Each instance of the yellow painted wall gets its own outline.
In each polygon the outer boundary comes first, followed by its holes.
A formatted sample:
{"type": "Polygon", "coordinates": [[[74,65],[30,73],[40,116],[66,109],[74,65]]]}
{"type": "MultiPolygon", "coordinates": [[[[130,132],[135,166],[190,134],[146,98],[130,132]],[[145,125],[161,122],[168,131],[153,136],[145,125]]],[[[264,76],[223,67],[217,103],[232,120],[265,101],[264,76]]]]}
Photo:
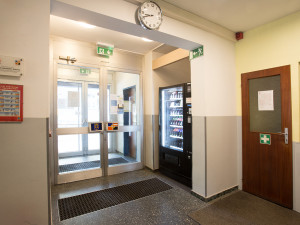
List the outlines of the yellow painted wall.
{"type": "Polygon", "coordinates": [[[291,65],[291,80],[292,102],[293,140],[295,142],[300,142],[299,127],[299,73],[300,51],[300,12],[296,13],[275,21],[251,30],[244,33],[244,39],[237,42],[236,47],[237,83],[236,81],[237,89],[237,115],[241,115],[241,73],[249,72],[264,69],[286,65],[291,65]]]}

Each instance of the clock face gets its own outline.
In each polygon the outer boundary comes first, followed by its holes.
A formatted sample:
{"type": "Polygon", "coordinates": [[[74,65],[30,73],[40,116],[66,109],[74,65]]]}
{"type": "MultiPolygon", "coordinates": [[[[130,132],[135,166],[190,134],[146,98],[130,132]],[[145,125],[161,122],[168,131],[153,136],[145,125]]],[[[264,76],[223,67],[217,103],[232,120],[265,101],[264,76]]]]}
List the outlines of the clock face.
{"type": "Polygon", "coordinates": [[[162,12],[159,6],[154,2],[150,1],[145,1],[140,7],[138,11],[138,18],[142,26],[143,27],[147,29],[158,29],[162,22],[162,12]]]}

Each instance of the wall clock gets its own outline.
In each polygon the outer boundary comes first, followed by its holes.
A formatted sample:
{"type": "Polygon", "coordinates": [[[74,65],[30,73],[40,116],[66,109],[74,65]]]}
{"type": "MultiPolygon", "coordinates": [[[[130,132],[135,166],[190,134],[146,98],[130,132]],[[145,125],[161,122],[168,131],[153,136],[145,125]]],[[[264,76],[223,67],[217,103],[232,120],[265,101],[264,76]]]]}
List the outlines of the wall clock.
{"type": "Polygon", "coordinates": [[[142,4],[138,9],[138,19],[142,27],[146,29],[153,30],[157,30],[161,24],[162,22],[162,11],[158,4],[152,1],[147,1],[143,3],[142,4]]]}

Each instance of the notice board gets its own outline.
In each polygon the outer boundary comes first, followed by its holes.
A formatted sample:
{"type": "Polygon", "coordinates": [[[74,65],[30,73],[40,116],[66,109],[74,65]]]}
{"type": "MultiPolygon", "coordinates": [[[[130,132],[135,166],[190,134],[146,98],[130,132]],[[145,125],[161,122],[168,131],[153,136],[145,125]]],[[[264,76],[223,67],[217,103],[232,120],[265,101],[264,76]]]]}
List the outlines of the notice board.
{"type": "Polygon", "coordinates": [[[19,122],[23,121],[23,85],[2,84],[0,82],[0,122],[19,122]]]}

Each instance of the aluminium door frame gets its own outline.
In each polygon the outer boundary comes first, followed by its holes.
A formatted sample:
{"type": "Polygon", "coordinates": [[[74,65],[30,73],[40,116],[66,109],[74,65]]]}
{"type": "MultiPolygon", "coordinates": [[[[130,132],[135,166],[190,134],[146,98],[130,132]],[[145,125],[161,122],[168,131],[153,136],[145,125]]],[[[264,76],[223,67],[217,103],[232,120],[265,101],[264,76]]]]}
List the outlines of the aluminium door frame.
{"type": "MultiPolygon", "coordinates": [[[[111,71],[137,74],[139,77],[140,104],[140,108],[139,112],[140,116],[139,123],[140,121],[139,129],[135,131],[135,127],[125,129],[121,128],[118,132],[131,131],[140,132],[140,147],[141,151],[140,156],[140,162],[126,164],[119,166],[112,166],[109,173],[108,162],[108,151],[107,132],[99,133],[100,137],[100,157],[101,166],[100,168],[88,170],[89,174],[85,171],[74,172],[63,175],[60,175],[58,169],[58,142],[57,138],[58,136],[56,131],[57,127],[57,74],[58,64],[67,65],[69,64],[63,63],[59,60],[55,59],[53,61],[53,91],[52,112],[53,114],[50,121],[53,133],[51,142],[53,155],[54,168],[52,169],[54,173],[54,184],[58,184],[65,183],[87,179],[104,176],[130,171],[136,170],[144,168],[144,128],[144,106],[143,102],[144,98],[143,85],[143,77],[141,71],[122,68],[104,66],[102,65],[76,63],[76,66],[91,67],[89,68],[99,69],[99,94],[100,116],[100,121],[105,122],[107,118],[107,72],[111,71]],[[103,106],[101,108],[101,102],[103,106]]],[[[69,128],[60,128],[61,132],[58,134],[79,134],[89,134],[87,127],[82,127],[74,129],[71,133],[69,128]]]]}
{"type": "MultiPolygon", "coordinates": [[[[58,184],[72,182],[87,179],[99,177],[103,176],[102,162],[101,158],[100,159],[101,164],[100,168],[93,169],[81,171],[76,171],[64,174],[59,174],[58,166],[58,135],[77,134],[89,134],[88,127],[70,128],[58,128],[57,125],[57,80],[57,75],[58,65],[74,66],[81,67],[79,66],[91,68],[99,70],[99,105],[101,105],[102,96],[101,91],[102,86],[101,85],[101,69],[99,65],[94,65],[90,64],[87,67],[87,64],[77,63],[74,65],[63,63],[59,60],[53,60],[54,68],[53,75],[54,73],[53,80],[53,119],[52,123],[53,131],[53,142],[54,178],[54,184],[58,184]],[[56,130],[59,129],[59,132],[56,130]]],[[[100,138],[100,157],[101,157],[101,150],[104,144],[103,141],[103,135],[99,132],[100,138]]],[[[100,106],[100,122],[104,118],[102,112],[103,110],[100,106]]],[[[83,90],[83,85],[82,88],[83,90]]]]}

